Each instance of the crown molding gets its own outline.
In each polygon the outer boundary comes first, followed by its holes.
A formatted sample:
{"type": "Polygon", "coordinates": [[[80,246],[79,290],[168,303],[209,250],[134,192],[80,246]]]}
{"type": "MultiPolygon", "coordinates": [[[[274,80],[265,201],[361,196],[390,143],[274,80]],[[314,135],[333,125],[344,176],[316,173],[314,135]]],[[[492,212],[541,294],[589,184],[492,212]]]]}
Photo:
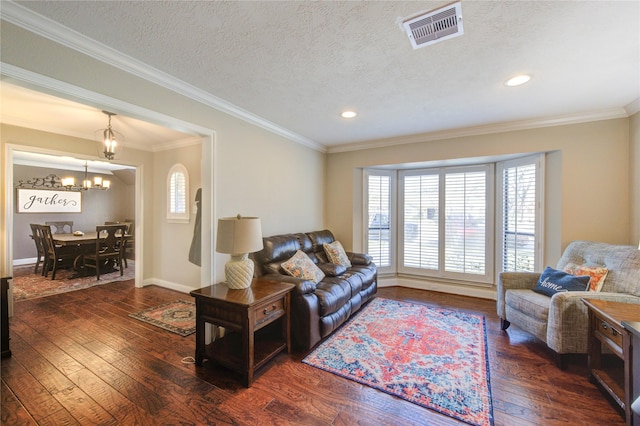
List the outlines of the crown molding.
{"type": "MultiPolygon", "coordinates": [[[[137,144],[126,143],[122,145],[144,151],[167,150],[193,144],[195,140],[200,141],[203,136],[213,137],[215,133],[213,130],[187,122],[88,90],[2,62],[0,62],[0,72],[3,81],[14,82],[22,86],[55,96],[59,96],[100,109],[105,109],[134,118],[170,128],[186,133],[194,134],[194,138],[188,138],[159,146],[151,148],[137,144]]],[[[3,114],[4,123],[17,126],[48,132],[86,139],[94,140],[94,133],[79,134],[71,132],[67,129],[43,126],[35,120],[30,121],[22,120],[3,114]]]]}
{"type": "Polygon", "coordinates": [[[102,62],[108,64],[152,83],[168,89],[174,92],[278,135],[321,152],[326,152],[326,147],[245,110],[227,101],[202,90],[101,43],[91,39],[77,32],[50,19],[36,13],[12,1],[2,1],[1,19],[102,62]]]}
{"type": "Polygon", "coordinates": [[[625,118],[629,116],[625,108],[620,107],[596,111],[552,117],[500,123],[434,132],[399,137],[365,141],[352,144],[328,147],[329,154],[387,147],[406,144],[410,144],[456,138],[524,130],[546,127],[558,126],[619,118],[625,118]]]}
{"type": "Polygon", "coordinates": [[[639,112],[640,112],[640,98],[637,98],[625,107],[625,110],[629,116],[633,115],[639,112]]]}

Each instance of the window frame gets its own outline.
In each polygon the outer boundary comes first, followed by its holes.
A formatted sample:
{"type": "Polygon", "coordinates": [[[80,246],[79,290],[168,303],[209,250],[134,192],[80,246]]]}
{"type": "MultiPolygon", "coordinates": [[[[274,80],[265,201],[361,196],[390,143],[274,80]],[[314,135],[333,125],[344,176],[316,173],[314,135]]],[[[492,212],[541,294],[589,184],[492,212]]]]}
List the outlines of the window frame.
{"type": "MultiPolygon", "coordinates": [[[[167,192],[166,215],[167,221],[171,223],[188,223],[190,218],[190,204],[189,197],[190,191],[189,178],[189,174],[184,164],[176,163],[170,169],[167,175],[166,188],[167,192]],[[184,188],[185,212],[180,212],[172,211],[172,178],[178,174],[183,174],[185,183],[184,188]]],[[[176,201],[179,194],[176,193],[176,201]]]]}
{"type": "Polygon", "coordinates": [[[396,188],[397,172],[394,170],[370,169],[365,169],[363,175],[363,185],[364,189],[363,198],[363,217],[362,215],[363,224],[364,248],[365,252],[369,251],[370,224],[369,211],[369,177],[374,176],[384,176],[389,178],[389,203],[388,207],[389,211],[389,228],[388,232],[389,244],[389,265],[385,266],[377,265],[377,270],[380,275],[396,273],[397,251],[397,247],[396,240],[397,236],[396,229],[396,209],[397,203],[396,188]]]}
{"type": "Polygon", "coordinates": [[[402,234],[397,244],[398,260],[397,273],[402,274],[413,275],[428,278],[433,278],[467,282],[471,284],[481,285],[492,284],[494,280],[495,247],[494,243],[495,185],[495,169],[493,163],[488,163],[476,165],[439,167],[407,170],[399,170],[398,183],[398,228],[402,234]],[[485,172],[485,228],[484,243],[485,247],[484,274],[476,274],[447,271],[445,267],[446,223],[446,196],[445,187],[447,174],[471,173],[479,171],[485,172]],[[431,269],[404,266],[404,221],[405,213],[404,184],[406,176],[429,175],[438,174],[439,179],[438,208],[438,269],[431,269]]]}
{"type": "Polygon", "coordinates": [[[503,272],[504,242],[504,211],[503,207],[504,199],[504,171],[510,168],[534,164],[536,169],[536,190],[535,197],[536,201],[534,241],[534,271],[539,271],[543,262],[544,244],[544,216],[545,208],[544,204],[545,184],[545,153],[540,153],[502,161],[496,162],[496,255],[496,260],[495,269],[498,273],[503,272]]]}

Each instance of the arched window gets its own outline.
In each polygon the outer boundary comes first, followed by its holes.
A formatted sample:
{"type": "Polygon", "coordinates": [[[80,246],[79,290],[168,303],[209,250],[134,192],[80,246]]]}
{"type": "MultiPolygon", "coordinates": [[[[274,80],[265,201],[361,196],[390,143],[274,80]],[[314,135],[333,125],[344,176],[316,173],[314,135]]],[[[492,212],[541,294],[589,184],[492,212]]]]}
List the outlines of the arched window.
{"type": "Polygon", "coordinates": [[[189,192],[189,177],[186,168],[181,164],[175,164],[169,171],[167,182],[167,220],[170,222],[189,222],[189,202],[188,198],[189,192]]]}

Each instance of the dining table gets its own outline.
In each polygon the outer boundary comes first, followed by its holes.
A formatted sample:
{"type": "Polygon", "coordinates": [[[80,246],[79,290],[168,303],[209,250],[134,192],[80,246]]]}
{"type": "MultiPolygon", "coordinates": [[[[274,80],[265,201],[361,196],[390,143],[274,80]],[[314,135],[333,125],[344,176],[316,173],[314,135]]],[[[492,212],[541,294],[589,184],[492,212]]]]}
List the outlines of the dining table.
{"type": "Polygon", "coordinates": [[[76,234],[72,233],[66,233],[54,234],[52,235],[54,242],[58,245],[64,246],[87,245],[95,245],[98,236],[97,232],[93,231],[94,232],[86,232],[81,235],[76,234]]]}
{"type": "MultiPolygon", "coordinates": [[[[105,238],[107,234],[106,233],[99,236],[97,232],[93,231],[81,233],[82,235],[74,233],[67,233],[53,234],[52,236],[55,244],[63,246],[78,246],[78,255],[74,260],[73,265],[75,270],[82,275],[84,274],[83,267],[84,262],[83,259],[85,254],[95,252],[95,245],[98,238],[105,238]]],[[[125,233],[125,238],[129,237],[129,235],[125,233]]]]}

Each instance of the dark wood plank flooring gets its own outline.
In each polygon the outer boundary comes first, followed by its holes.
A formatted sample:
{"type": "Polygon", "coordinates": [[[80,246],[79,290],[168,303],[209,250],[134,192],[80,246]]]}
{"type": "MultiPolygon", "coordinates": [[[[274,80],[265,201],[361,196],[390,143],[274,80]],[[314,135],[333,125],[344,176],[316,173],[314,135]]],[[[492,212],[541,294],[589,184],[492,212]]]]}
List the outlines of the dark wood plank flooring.
{"type": "MultiPolygon", "coordinates": [[[[203,425],[207,424],[268,425],[453,425],[456,421],[397,398],[301,363],[305,353],[281,354],[257,374],[257,379],[249,390],[242,387],[236,374],[206,363],[201,369],[181,361],[194,355],[194,335],[184,338],[128,317],[129,313],[177,299],[192,299],[189,295],[154,286],[138,289],[129,281],[108,284],[70,293],[14,303],[14,316],[10,321],[12,357],[1,361],[1,420],[3,425],[143,425],[160,424],[203,425]]],[[[566,371],[560,371],[547,347],[513,326],[506,332],[501,332],[493,301],[394,287],[380,289],[379,296],[475,312],[486,316],[492,397],[496,425],[624,425],[623,419],[610,400],[586,378],[586,357],[574,357],[566,371]]]]}

